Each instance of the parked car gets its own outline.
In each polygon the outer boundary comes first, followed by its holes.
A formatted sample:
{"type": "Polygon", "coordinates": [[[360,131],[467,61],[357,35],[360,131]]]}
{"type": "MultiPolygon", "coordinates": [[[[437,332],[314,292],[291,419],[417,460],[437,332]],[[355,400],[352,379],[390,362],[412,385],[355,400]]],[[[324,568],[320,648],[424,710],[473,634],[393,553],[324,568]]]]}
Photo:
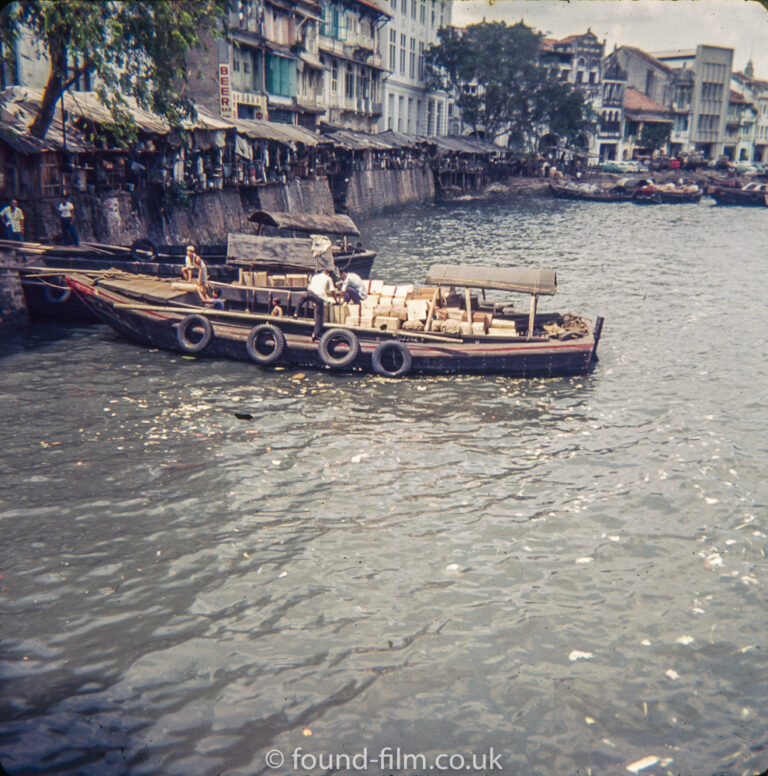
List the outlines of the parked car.
{"type": "Polygon", "coordinates": [[[643,172],[648,169],[635,160],[627,160],[625,161],[606,161],[601,166],[601,170],[605,172],[622,173],[643,172]]]}
{"type": "Polygon", "coordinates": [[[752,175],[761,175],[765,173],[765,168],[762,164],[755,162],[740,162],[736,165],[735,170],[736,174],[749,176],[752,175]]]}

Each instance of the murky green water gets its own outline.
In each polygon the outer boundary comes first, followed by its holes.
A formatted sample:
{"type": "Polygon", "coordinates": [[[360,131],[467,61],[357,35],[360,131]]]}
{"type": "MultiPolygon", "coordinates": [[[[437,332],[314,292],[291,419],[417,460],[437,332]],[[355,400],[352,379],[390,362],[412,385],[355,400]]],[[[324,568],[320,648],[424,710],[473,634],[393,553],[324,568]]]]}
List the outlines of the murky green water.
{"type": "Polygon", "coordinates": [[[766,213],[701,205],[646,207],[541,200],[421,208],[364,222],[365,241],[379,249],[378,274],[385,279],[422,281],[430,262],[462,261],[556,268],[560,285],[557,309],[607,317],[597,368],[589,378],[518,381],[500,377],[387,380],[326,372],[261,371],[247,364],[196,360],[126,344],[104,328],[40,329],[3,343],[0,361],[0,574],[0,761],[9,773],[242,775],[341,771],[421,774],[450,762],[461,772],[532,775],[619,774],[756,774],[768,768],[766,588],[767,510],[766,213]]]}

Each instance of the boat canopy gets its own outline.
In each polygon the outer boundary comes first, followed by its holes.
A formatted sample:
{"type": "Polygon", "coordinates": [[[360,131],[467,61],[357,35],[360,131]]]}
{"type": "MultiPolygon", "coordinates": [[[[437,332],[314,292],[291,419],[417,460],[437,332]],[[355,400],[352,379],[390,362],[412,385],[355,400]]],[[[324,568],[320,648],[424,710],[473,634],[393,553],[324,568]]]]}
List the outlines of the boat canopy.
{"type": "Polygon", "coordinates": [[[260,210],[251,214],[248,220],[258,224],[312,234],[317,233],[352,236],[358,237],[360,233],[354,222],[349,216],[340,214],[329,215],[311,214],[298,214],[285,212],[260,210]]]}
{"type": "Polygon", "coordinates": [[[465,265],[456,265],[436,264],[431,266],[425,282],[429,285],[458,286],[469,288],[494,289],[542,295],[554,295],[557,290],[556,272],[552,270],[527,269],[465,265]]]}
{"type": "Polygon", "coordinates": [[[313,240],[305,238],[287,238],[255,235],[242,233],[230,233],[228,237],[227,250],[227,263],[244,267],[251,267],[255,265],[267,265],[271,267],[309,271],[315,271],[327,268],[334,269],[333,252],[329,249],[316,258],[312,253],[313,240]]]}

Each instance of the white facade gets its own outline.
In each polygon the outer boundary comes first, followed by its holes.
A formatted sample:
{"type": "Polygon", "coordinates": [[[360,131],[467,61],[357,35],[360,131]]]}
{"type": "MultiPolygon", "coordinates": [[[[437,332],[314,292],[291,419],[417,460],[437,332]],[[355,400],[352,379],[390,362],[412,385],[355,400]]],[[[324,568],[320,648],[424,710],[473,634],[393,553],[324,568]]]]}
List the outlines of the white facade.
{"type": "Polygon", "coordinates": [[[384,81],[382,115],[379,126],[381,131],[391,130],[407,134],[426,135],[460,134],[460,123],[447,94],[427,91],[425,79],[425,53],[428,47],[438,43],[438,30],[451,24],[452,0],[381,0],[384,6],[393,16],[380,30],[380,45],[385,67],[391,72],[384,81]]]}

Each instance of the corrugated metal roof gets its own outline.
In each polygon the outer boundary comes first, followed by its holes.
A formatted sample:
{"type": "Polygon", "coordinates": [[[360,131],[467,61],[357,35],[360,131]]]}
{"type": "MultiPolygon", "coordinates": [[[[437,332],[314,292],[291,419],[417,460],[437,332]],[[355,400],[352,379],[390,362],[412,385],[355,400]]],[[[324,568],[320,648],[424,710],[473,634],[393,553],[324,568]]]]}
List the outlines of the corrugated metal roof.
{"type": "MultiPolygon", "coordinates": [[[[31,154],[60,150],[65,147],[64,134],[58,110],[45,137],[41,139],[32,136],[28,131],[38,112],[40,91],[18,87],[12,87],[0,93],[0,137],[20,153],[31,154]]],[[[93,150],[95,146],[77,129],[67,122],[66,133],[66,149],[75,152],[83,152],[93,150]]]]}

